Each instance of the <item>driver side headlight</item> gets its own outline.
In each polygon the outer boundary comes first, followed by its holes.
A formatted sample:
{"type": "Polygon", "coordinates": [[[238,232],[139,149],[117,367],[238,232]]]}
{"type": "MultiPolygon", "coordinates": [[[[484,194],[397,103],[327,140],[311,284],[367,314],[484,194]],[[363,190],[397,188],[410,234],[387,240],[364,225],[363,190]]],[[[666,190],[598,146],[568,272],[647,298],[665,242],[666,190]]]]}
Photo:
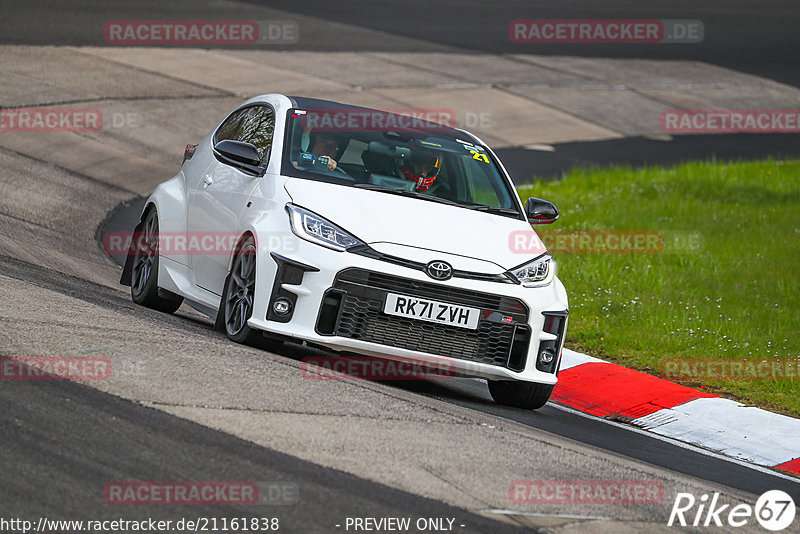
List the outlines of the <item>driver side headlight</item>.
{"type": "Polygon", "coordinates": [[[312,212],[290,203],[286,206],[293,232],[299,237],[334,250],[343,251],[351,247],[364,243],[336,225],[312,212]]]}
{"type": "Polygon", "coordinates": [[[545,286],[551,283],[555,275],[555,261],[548,253],[518,267],[516,267],[507,272],[521,283],[525,287],[538,287],[545,286]]]}

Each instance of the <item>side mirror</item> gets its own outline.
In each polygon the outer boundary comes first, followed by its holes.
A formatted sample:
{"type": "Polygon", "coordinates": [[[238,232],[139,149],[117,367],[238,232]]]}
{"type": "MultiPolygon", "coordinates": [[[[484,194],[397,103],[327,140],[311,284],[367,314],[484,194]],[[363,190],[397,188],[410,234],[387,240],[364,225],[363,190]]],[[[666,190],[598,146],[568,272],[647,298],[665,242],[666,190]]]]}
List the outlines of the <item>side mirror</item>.
{"type": "Polygon", "coordinates": [[[550,224],[556,221],[559,216],[559,212],[555,205],[551,202],[546,200],[531,197],[527,201],[525,207],[525,214],[531,224],[550,224]]]}
{"type": "Polygon", "coordinates": [[[234,140],[222,140],[217,143],[214,148],[214,152],[218,159],[224,163],[231,165],[247,172],[250,174],[263,175],[265,169],[260,166],[260,156],[257,149],[253,144],[234,140]]]}

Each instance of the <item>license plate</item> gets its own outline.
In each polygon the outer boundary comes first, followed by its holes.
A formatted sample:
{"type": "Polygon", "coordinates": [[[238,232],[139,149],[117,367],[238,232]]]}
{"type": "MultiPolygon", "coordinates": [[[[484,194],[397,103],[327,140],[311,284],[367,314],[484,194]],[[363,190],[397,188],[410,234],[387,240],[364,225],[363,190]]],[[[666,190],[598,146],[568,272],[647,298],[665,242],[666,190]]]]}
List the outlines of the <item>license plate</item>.
{"type": "Polygon", "coordinates": [[[480,309],[439,302],[410,296],[388,293],[384,306],[384,313],[391,315],[405,317],[474,330],[477,329],[480,316],[480,309]]]}

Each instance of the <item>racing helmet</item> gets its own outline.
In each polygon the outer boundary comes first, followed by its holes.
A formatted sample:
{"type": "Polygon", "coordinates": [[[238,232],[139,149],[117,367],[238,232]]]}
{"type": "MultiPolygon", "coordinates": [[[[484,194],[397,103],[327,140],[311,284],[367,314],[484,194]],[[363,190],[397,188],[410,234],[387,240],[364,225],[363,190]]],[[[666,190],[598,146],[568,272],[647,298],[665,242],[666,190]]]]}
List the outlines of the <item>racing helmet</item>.
{"type": "Polygon", "coordinates": [[[400,177],[416,183],[415,188],[416,191],[424,191],[428,189],[432,186],[438,175],[441,168],[442,158],[441,154],[437,151],[425,149],[414,149],[409,157],[398,159],[397,166],[400,177]]]}

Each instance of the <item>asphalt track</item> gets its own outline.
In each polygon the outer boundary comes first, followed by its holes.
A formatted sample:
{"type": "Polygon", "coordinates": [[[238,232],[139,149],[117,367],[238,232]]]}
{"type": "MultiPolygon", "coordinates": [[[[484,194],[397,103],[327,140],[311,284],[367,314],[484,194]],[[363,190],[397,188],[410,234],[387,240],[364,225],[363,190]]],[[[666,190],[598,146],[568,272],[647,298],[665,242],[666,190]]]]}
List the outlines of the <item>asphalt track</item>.
{"type": "Polygon", "coordinates": [[[603,167],[615,165],[632,167],[669,166],[691,161],[743,161],[770,158],[779,159],[800,157],[800,134],[723,134],[719,135],[676,135],[666,139],[658,139],[636,136],[610,140],[555,143],[543,150],[536,151],[520,148],[500,148],[495,151],[516,183],[521,184],[543,179],[560,177],[574,167],[603,167]]]}
{"type": "MultiPolygon", "coordinates": [[[[210,19],[254,18],[258,20],[291,20],[300,23],[303,37],[292,45],[269,44],[246,47],[273,50],[325,52],[347,51],[366,52],[471,52],[489,57],[493,54],[526,54],[599,58],[638,58],[705,62],[800,87],[800,10],[793,0],[773,1],[766,6],[751,0],[697,2],[664,0],[632,3],[621,0],[599,3],[589,0],[562,2],[509,0],[493,2],[452,0],[396,2],[327,1],[247,0],[225,4],[177,1],[156,5],[131,0],[109,3],[37,0],[23,2],[4,0],[0,20],[0,44],[74,46],[104,46],[103,26],[110,20],[151,20],[210,19]],[[507,26],[514,19],[540,19],[676,19],[699,20],[704,23],[704,40],[694,44],[523,44],[509,42],[507,26]]],[[[680,135],[652,137],[630,136],[612,140],[554,143],[555,151],[535,151],[514,147],[497,150],[517,184],[558,176],[573,166],[633,165],[669,165],[697,159],[739,160],[800,156],[800,134],[762,134],[680,135]]],[[[312,66],[299,61],[294,68],[301,73],[312,66]]]]}
{"type": "Polygon", "coordinates": [[[0,388],[0,423],[3,429],[3,446],[0,450],[0,462],[3,466],[3,517],[33,518],[135,519],[174,520],[181,518],[279,518],[282,530],[292,532],[331,532],[348,517],[434,517],[455,518],[465,532],[519,532],[520,527],[495,521],[478,515],[301,460],[161,412],[98,391],[84,385],[68,382],[19,382],[0,388]],[[108,506],[100,489],[111,481],[146,480],[183,480],[190,472],[192,480],[257,481],[264,486],[283,489],[271,502],[250,506],[150,506],[121,509],[108,506]]]}
{"type": "MultiPolygon", "coordinates": [[[[331,21],[344,22],[424,42],[489,53],[522,53],[572,56],[694,60],[712,63],[797,85],[800,81],[799,64],[800,37],[796,31],[798,16],[797,4],[789,0],[771,2],[767,5],[746,0],[698,2],[661,0],[646,2],[609,1],[600,3],[587,0],[564,2],[531,2],[523,0],[493,2],[449,0],[434,2],[419,0],[408,2],[371,2],[368,8],[357,0],[327,2],[322,0],[300,3],[284,0],[267,1],[249,0],[251,4],[264,5],[299,14],[308,14],[331,21]],[[581,44],[512,44],[507,37],[508,23],[517,19],[690,19],[703,21],[705,32],[703,42],[697,45],[644,45],[594,44],[588,47],[581,44]]],[[[334,49],[342,45],[334,41],[329,41],[321,46],[334,49]]],[[[357,43],[363,49],[379,46],[374,43],[357,43]]]]}
{"type": "Polygon", "coordinates": [[[159,4],[130,0],[109,3],[41,0],[19,1],[3,0],[0,18],[0,44],[104,45],[102,27],[108,20],[152,20],[224,18],[259,16],[275,11],[274,20],[286,20],[289,13],[304,26],[301,41],[284,48],[318,51],[345,50],[368,51],[372,50],[421,51],[459,49],[487,53],[521,53],[574,56],[696,60],[717,64],[796,85],[800,84],[800,36],[796,30],[799,17],[796,1],[774,0],[766,4],[749,0],[676,1],[660,0],[645,2],[576,0],[569,2],[512,0],[489,2],[478,0],[442,0],[431,2],[425,0],[366,2],[356,0],[330,1],[254,0],[224,3],[181,0],[159,4]],[[704,22],[704,40],[697,45],[553,44],[515,44],[507,39],[508,22],[518,19],[695,19],[704,22]],[[349,32],[331,22],[373,32],[349,32]]]}
{"type": "MultiPolygon", "coordinates": [[[[171,317],[135,307],[113,278],[118,274],[96,245],[103,229],[128,228],[137,211],[135,202],[117,211],[98,229],[106,212],[134,196],[131,191],[3,149],[0,204],[0,293],[2,297],[0,345],[3,355],[82,354],[93,348],[113,347],[123,364],[147,359],[148,376],[124,376],[107,387],[59,382],[0,383],[0,462],[4,482],[0,488],[0,516],[9,517],[93,518],[278,516],[287,532],[333,532],[345,516],[456,517],[465,532],[510,532],[525,528],[604,529],[587,521],[609,515],[620,521],[607,528],[619,531],[658,530],[670,502],[652,512],[639,509],[588,510],[586,518],[568,517],[570,509],[544,510],[545,520],[526,518],[522,511],[505,522],[499,514],[477,515],[490,504],[483,487],[508,488],[508,472],[523,478],[548,477],[565,479],[626,477],[634,473],[663,480],[669,497],[676,491],[719,491],[743,499],[770,489],[782,489],[800,501],[799,484],[792,479],[743,466],[552,406],[533,413],[493,405],[482,383],[471,380],[385,384],[335,384],[314,389],[296,380],[298,359],[314,352],[290,343],[276,355],[235,346],[210,328],[209,322],[186,309],[171,317]],[[297,484],[301,500],[284,506],[242,507],[111,507],[102,500],[102,487],[111,480],[251,480],[297,484]],[[479,436],[461,445],[500,445],[499,438],[481,438],[488,427],[516,446],[520,435],[536,442],[507,457],[508,470],[492,472],[473,459],[483,453],[485,465],[502,466],[486,451],[450,451],[439,435],[479,436]],[[447,494],[438,486],[415,482],[419,470],[405,477],[398,456],[414,456],[409,446],[427,441],[441,445],[440,451],[420,450],[435,459],[427,469],[450,483],[447,494]],[[447,472],[448,458],[467,457],[473,477],[447,472]],[[379,439],[382,432],[397,441],[389,448],[379,439]],[[321,427],[318,435],[294,427],[321,427]],[[396,431],[379,426],[383,420],[395,424],[396,431]],[[238,378],[227,379],[229,367],[238,378]],[[337,427],[349,436],[335,436],[337,427]],[[438,420],[453,417],[458,424],[438,420]]],[[[533,8],[533,4],[424,3],[425,16],[408,15],[408,4],[371,4],[369,9],[345,2],[316,4],[264,3],[310,19],[315,38],[303,43],[309,50],[391,48],[430,49],[461,46],[487,52],[509,51],[507,42],[473,38],[491,24],[501,26],[533,8]],[[392,34],[384,43],[366,32],[362,38],[338,39],[326,19],[392,34]]],[[[703,8],[657,5],[632,13],[621,5],[572,4],[567,13],[553,5],[540,4],[536,16],[626,17],[699,18],[732,30],[723,38],[710,39],[702,48],[575,47],[569,54],[694,58],[797,84],[797,55],[796,12],[789,3],[775,3],[769,12],[752,3],[704,4],[703,8]]],[[[0,17],[0,42],[8,44],[102,44],[96,29],[111,18],[202,18],[219,12],[220,4],[171,3],[157,8],[140,3],[4,2],[0,17]]],[[[521,176],[557,175],[582,155],[589,163],[658,163],[676,155],[647,139],[565,145],[552,160],[545,151],[534,167],[527,158],[515,163],[521,176]]],[[[727,158],[797,155],[796,136],[755,137],[727,138],[727,158]]],[[[709,149],[686,140],[682,159],[709,154],[709,149]]],[[[241,4],[224,3],[229,15],[248,12],[241,4]]]]}

